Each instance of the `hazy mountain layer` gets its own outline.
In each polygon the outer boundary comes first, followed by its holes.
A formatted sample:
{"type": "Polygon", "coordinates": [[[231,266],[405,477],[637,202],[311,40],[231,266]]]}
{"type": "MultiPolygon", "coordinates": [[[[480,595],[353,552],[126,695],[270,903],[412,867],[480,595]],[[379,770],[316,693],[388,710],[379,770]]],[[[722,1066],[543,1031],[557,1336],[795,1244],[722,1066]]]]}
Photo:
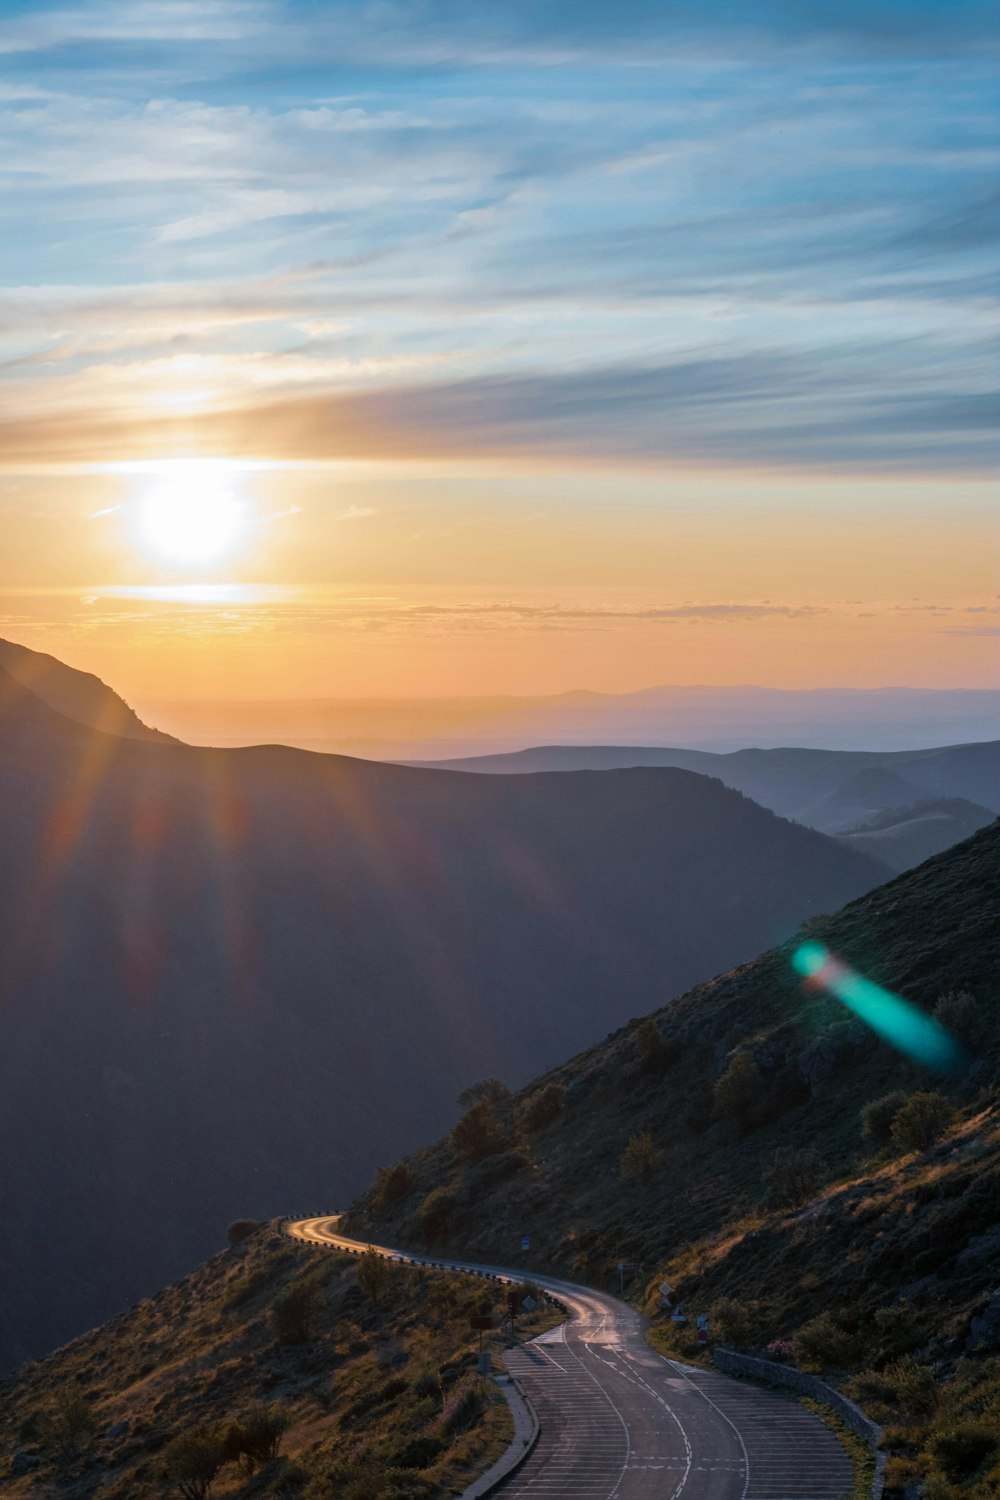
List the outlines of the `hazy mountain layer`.
{"type": "Polygon", "coordinates": [[[474,1076],[497,1072],[515,1083],[696,981],[787,935],[805,915],[829,909],[879,881],[885,868],[811,831],[786,823],[714,780],[677,770],[488,779],[353,761],[276,747],[227,752],[107,736],[62,717],[9,677],[0,678],[0,920],[6,938],[0,980],[0,1166],[5,1192],[0,1271],[11,1292],[0,1311],[1,1356],[7,1363],[50,1346],[185,1270],[213,1246],[229,1218],[337,1204],[374,1170],[448,1124],[457,1092],[474,1076]]]}
{"type": "Polygon", "coordinates": [[[999,740],[899,752],[845,751],[799,748],[748,749],[720,755],[701,751],[655,747],[550,745],[510,754],[436,763],[439,767],[483,774],[531,774],[544,771],[599,770],[639,766],[675,766],[714,776],[780,814],[828,832],[847,831],[863,817],[918,800],[930,798],[963,798],[1000,814],[1000,744],[999,740]]]}
{"type": "Polygon", "coordinates": [[[852,829],[837,836],[846,845],[870,854],[899,872],[908,869],[941,852],[992,822],[995,816],[991,811],[968,801],[956,798],[921,801],[907,807],[892,808],[871,816],[852,829]]]}

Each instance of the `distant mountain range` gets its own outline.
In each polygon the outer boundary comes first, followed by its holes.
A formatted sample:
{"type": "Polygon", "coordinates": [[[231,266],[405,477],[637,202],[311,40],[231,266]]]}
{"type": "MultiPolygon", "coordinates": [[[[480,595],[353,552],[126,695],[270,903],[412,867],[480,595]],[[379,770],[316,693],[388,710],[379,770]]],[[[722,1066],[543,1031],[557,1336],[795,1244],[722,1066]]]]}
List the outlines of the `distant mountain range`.
{"type": "Polygon", "coordinates": [[[519,752],[432,763],[441,768],[488,775],[618,769],[637,766],[679,767],[715,777],[782,815],[831,834],[850,835],[852,844],[876,852],[867,835],[881,833],[877,855],[897,870],[916,864],[992,821],[1000,811],[1000,741],[895,752],[822,750],[806,748],[745,749],[723,755],[677,748],[605,746],[543,746],[519,752]],[[906,837],[888,837],[891,825],[909,825],[906,837]],[[870,830],[859,826],[874,818],[879,821],[870,830]]]}
{"type": "Polygon", "coordinates": [[[230,1218],[343,1199],[382,1164],[449,1124],[457,1092],[474,1077],[497,1073],[514,1084],[702,978],[739,962],[884,878],[885,866],[816,832],[785,821],[717,781],[682,769],[647,768],[576,776],[478,777],[315,755],[289,748],[199,749],[153,737],[97,679],[38,669],[60,712],[27,685],[31,663],[20,657],[18,678],[0,670],[0,921],[5,941],[0,967],[0,1275],[10,1292],[0,1307],[0,1363],[37,1353],[176,1276],[211,1249],[230,1218]],[[109,713],[124,729],[115,736],[94,728],[109,713]],[[71,1232],[75,1254],[67,1259],[60,1243],[71,1232]]]}
{"type": "Polygon", "coordinates": [[[752,686],[666,686],[622,694],[575,691],[550,696],[359,699],[316,698],[279,701],[144,702],[144,716],[189,742],[228,745],[277,742],[317,750],[393,760],[437,760],[513,751],[537,745],[594,745],[675,746],[722,752],[747,747],[799,746],[850,749],[887,750],[1000,739],[1000,690],[927,690],[910,688],[782,690],[752,686]]]}

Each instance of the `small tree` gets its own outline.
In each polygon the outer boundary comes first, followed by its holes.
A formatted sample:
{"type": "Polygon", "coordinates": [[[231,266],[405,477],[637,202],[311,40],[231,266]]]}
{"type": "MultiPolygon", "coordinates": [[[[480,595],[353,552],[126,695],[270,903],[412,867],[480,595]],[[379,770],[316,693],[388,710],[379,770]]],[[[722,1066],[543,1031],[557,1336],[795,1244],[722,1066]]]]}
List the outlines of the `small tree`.
{"type": "Polygon", "coordinates": [[[272,1321],[279,1343],[294,1344],[303,1342],[311,1336],[319,1306],[319,1291],[313,1282],[300,1280],[290,1284],[275,1301],[272,1311],[272,1321]]]}
{"type": "Polygon", "coordinates": [[[458,1097],[458,1104],[462,1109],[467,1110],[477,1103],[486,1103],[496,1107],[510,1097],[510,1090],[501,1080],[490,1078],[469,1086],[458,1097]]]}
{"type": "Polygon", "coordinates": [[[948,1100],[937,1092],[922,1092],[912,1095],[893,1118],[891,1132],[894,1143],[903,1151],[924,1151],[948,1131],[954,1121],[955,1113],[948,1100]]]}
{"type": "Polygon", "coordinates": [[[205,1500],[211,1493],[213,1483],[219,1471],[229,1458],[226,1437],[214,1429],[202,1426],[176,1437],[166,1448],[163,1459],[163,1475],[185,1500],[205,1500]]]}
{"type": "Polygon", "coordinates": [[[659,1027],[652,1017],[647,1017],[634,1028],[632,1038],[641,1067],[654,1073],[666,1068],[673,1059],[671,1051],[667,1044],[659,1027]]]}
{"type": "Polygon", "coordinates": [[[258,1468],[276,1458],[289,1421],[287,1411],[278,1404],[269,1405],[261,1403],[250,1407],[237,1422],[229,1428],[225,1440],[227,1456],[238,1460],[241,1468],[248,1476],[252,1476],[258,1468]]]}
{"type": "Polygon", "coordinates": [[[357,1262],[357,1276],[358,1284],[374,1305],[378,1305],[391,1273],[389,1261],[370,1245],[357,1262]]]}
{"type": "Polygon", "coordinates": [[[443,1235],[458,1202],[455,1194],[447,1188],[439,1187],[432,1190],[423,1201],[419,1213],[423,1238],[426,1244],[432,1245],[443,1235]]]}
{"type": "Polygon", "coordinates": [[[261,1226],[261,1222],[253,1219],[246,1218],[237,1220],[230,1224],[228,1231],[228,1238],[230,1245],[235,1245],[243,1241],[256,1232],[261,1226]]]}
{"type": "Polygon", "coordinates": [[[767,1177],[769,1205],[777,1208],[796,1207],[812,1196],[821,1184],[826,1174],[825,1163],[814,1149],[791,1146],[781,1146],[775,1151],[767,1177]]]}
{"type": "Polygon", "coordinates": [[[710,1327],[714,1337],[724,1343],[740,1346],[748,1345],[753,1337],[755,1322],[752,1309],[735,1299],[726,1297],[718,1300],[710,1309],[710,1327]]]}
{"type": "Polygon", "coordinates": [[[551,1083],[534,1092],[524,1102],[518,1114],[518,1123],[525,1132],[532,1133],[542,1129],[555,1120],[564,1107],[566,1091],[563,1085],[556,1083],[551,1083]]]}
{"type": "Polygon", "coordinates": [[[97,1422],[90,1404],[78,1389],[71,1387],[58,1392],[43,1415],[41,1424],[43,1436],[63,1460],[72,1460],[80,1456],[92,1440],[96,1431],[97,1422]]]}
{"type": "Polygon", "coordinates": [[[906,1103],[909,1097],[903,1090],[894,1090],[864,1105],[860,1116],[863,1136],[874,1143],[885,1144],[891,1139],[893,1121],[900,1110],[906,1103]]]}
{"type": "Polygon", "coordinates": [[[984,1013],[980,1008],[974,995],[967,990],[948,991],[939,998],[934,1007],[934,1018],[948,1030],[965,1042],[974,1044],[981,1040],[984,1027],[984,1013]]]}
{"type": "Polygon", "coordinates": [[[471,1104],[452,1131],[449,1140],[453,1150],[457,1156],[470,1160],[478,1160],[494,1154],[504,1146],[503,1134],[494,1103],[482,1099],[471,1104]]]}
{"type": "Polygon", "coordinates": [[[631,1134],[620,1162],[620,1175],[624,1177],[639,1176],[646,1177],[656,1164],[662,1153],[655,1145],[651,1132],[645,1131],[631,1134]]]}
{"type": "Polygon", "coordinates": [[[856,1342],[853,1336],[841,1327],[829,1313],[823,1313],[808,1322],[800,1329],[795,1341],[798,1357],[804,1361],[825,1368],[843,1369],[849,1367],[856,1353],[856,1342]]]}
{"type": "Polygon", "coordinates": [[[761,1101],[763,1090],[763,1080],[752,1054],[744,1050],[734,1056],[725,1072],[718,1079],[714,1087],[715,1112],[721,1117],[734,1119],[741,1124],[746,1124],[761,1101]]]}
{"type": "Polygon", "coordinates": [[[400,1162],[388,1168],[378,1169],[376,1180],[372,1193],[372,1198],[376,1208],[382,1208],[400,1200],[410,1191],[414,1181],[412,1170],[406,1162],[400,1162]]]}

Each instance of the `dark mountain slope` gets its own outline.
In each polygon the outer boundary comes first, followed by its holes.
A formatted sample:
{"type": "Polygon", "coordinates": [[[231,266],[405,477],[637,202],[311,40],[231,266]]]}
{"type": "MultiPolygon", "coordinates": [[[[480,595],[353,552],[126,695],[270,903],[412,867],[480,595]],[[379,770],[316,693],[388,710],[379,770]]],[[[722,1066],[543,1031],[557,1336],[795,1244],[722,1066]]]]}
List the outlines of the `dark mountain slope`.
{"type": "Polygon", "coordinates": [[[6,1363],[54,1344],[194,1264],[215,1241],[220,1223],[355,1192],[375,1166],[448,1125],[456,1094],[471,1076],[499,1072],[515,1083],[640,1010],[787,934],[805,914],[831,908],[880,880],[884,868],[814,832],[788,824],[712,780],[676,770],[485,779],[381,765],[274,747],[223,751],[105,736],[55,713],[10,677],[0,677],[0,924],[6,937],[0,973],[0,1167],[7,1205],[0,1231],[0,1272],[11,1291],[0,1309],[0,1356],[6,1363]],[[74,1255],[63,1254],[65,1226],[71,1226],[74,1255]]]}
{"type": "MultiPolygon", "coordinates": [[[[492,1186],[486,1163],[463,1163],[446,1140],[409,1160],[414,1186],[397,1204],[379,1206],[370,1198],[361,1201],[350,1221],[353,1231],[419,1241],[422,1195],[442,1185],[455,1194],[455,1208],[439,1243],[496,1260],[515,1253],[521,1232],[530,1232],[538,1263],[603,1279],[623,1254],[649,1264],[687,1241],[719,1229],[735,1210],[759,1202],[766,1170],[776,1145],[810,1143],[826,1158],[831,1171],[852,1172],[867,1158],[857,1119],[860,1104],[892,1088],[936,1087],[934,1080],[879,1041],[836,1000],[803,984],[790,965],[794,942],[695,989],[655,1014],[667,1050],[645,1062],[638,1021],[532,1083],[508,1107],[515,1115],[550,1082],[565,1089],[562,1109],[544,1129],[520,1140],[530,1153],[522,1167],[492,1186]],[[760,1071],[759,1094],[743,1131],[713,1114],[713,1089],[733,1057],[746,1048],[760,1071]],[[661,1156],[641,1190],[618,1175],[629,1134],[649,1129],[661,1156]]],[[[928,1009],[947,991],[966,990],[974,994],[982,1021],[978,1067],[952,1085],[960,1091],[995,1085],[1000,1069],[1000,824],[995,823],[968,841],[846,906],[838,915],[809,924],[809,934],[864,973],[928,1009]]]]}
{"type": "Polygon", "coordinates": [[[861,815],[927,797],[962,797],[1000,814],[1000,740],[928,749],[887,752],[785,748],[741,750],[724,754],[693,750],[622,746],[544,746],[520,752],[435,763],[444,768],[484,774],[527,774],[541,771],[600,770],[639,766],[674,766],[713,776],[785,816],[834,832],[861,815]],[[823,804],[842,796],[852,804],[845,810],[823,804]]]}
{"type": "Polygon", "coordinates": [[[55,711],[84,725],[123,737],[173,743],[172,737],[148,727],[115,692],[94,675],[68,667],[53,657],[0,638],[0,668],[21,685],[29,689],[55,711]]]}

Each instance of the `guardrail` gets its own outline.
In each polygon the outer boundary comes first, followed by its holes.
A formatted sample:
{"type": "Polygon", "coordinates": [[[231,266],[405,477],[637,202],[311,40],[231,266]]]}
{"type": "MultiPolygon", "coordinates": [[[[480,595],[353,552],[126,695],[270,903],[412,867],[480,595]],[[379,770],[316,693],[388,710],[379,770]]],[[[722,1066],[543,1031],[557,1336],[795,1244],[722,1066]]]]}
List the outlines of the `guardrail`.
{"type": "Polygon", "coordinates": [[[875,1471],[871,1487],[871,1500],[882,1500],[884,1485],[885,1454],[881,1450],[882,1430],[843,1394],[811,1374],[772,1360],[741,1354],[725,1348],[714,1348],[713,1361],[724,1374],[738,1377],[742,1376],[764,1384],[791,1390],[809,1396],[827,1406],[871,1449],[875,1459],[875,1471]]]}

